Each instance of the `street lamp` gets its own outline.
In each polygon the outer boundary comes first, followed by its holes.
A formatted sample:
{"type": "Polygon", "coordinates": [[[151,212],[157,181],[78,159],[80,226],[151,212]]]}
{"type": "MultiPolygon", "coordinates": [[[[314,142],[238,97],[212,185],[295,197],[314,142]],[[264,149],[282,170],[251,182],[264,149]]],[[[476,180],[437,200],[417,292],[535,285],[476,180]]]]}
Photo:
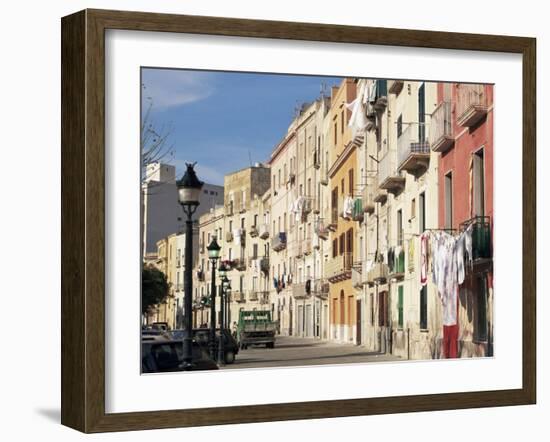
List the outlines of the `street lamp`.
{"type": "Polygon", "coordinates": [[[200,195],[203,184],[197,177],[194,169],[195,163],[186,163],[186,171],[182,178],[176,183],[178,188],[178,199],[186,216],[185,245],[184,296],[184,328],[183,351],[183,365],[184,369],[189,369],[193,366],[192,343],[193,336],[192,327],[192,246],[192,216],[200,203],[200,195]]]}
{"type": "Polygon", "coordinates": [[[211,314],[210,327],[210,337],[209,341],[210,355],[213,360],[216,360],[215,344],[216,334],[216,310],[215,306],[216,288],[216,282],[215,278],[216,264],[220,256],[220,252],[221,248],[217,242],[217,237],[213,235],[211,243],[207,246],[208,256],[211,262],[212,267],[211,282],[211,295],[210,310],[211,314]]]}
{"type": "Polygon", "coordinates": [[[229,279],[226,287],[225,290],[226,311],[226,327],[231,330],[230,318],[231,320],[230,309],[231,287],[231,286],[229,279]]]}
{"type": "Polygon", "coordinates": [[[225,313],[224,311],[226,295],[226,287],[229,281],[226,275],[227,270],[224,264],[219,266],[219,271],[221,278],[220,308],[220,333],[218,339],[218,348],[217,359],[218,365],[225,365],[225,355],[224,334],[224,330],[226,327],[225,313]]]}

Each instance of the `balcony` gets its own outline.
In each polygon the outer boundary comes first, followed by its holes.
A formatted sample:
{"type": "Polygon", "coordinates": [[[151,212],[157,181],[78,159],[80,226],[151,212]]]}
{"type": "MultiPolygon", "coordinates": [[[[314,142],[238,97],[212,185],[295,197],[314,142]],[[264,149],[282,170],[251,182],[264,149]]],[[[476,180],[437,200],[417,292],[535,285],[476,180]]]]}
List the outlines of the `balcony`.
{"type": "Polygon", "coordinates": [[[268,291],[257,291],[258,299],[261,305],[262,304],[269,304],[269,296],[270,292],[268,291]]]}
{"type": "Polygon", "coordinates": [[[238,290],[232,292],[232,298],[233,302],[237,302],[239,303],[246,302],[245,293],[238,290]]]}
{"type": "Polygon", "coordinates": [[[234,206],[233,201],[232,201],[225,205],[225,215],[228,216],[233,216],[234,212],[234,206]]]}
{"type": "Polygon", "coordinates": [[[399,172],[404,171],[416,175],[420,174],[428,168],[430,156],[430,148],[425,139],[425,132],[426,128],[424,124],[409,124],[397,140],[399,172]]]}
{"type": "Polygon", "coordinates": [[[313,284],[311,279],[309,283],[296,283],[292,284],[292,294],[295,299],[304,299],[310,297],[313,288],[312,286],[313,284]]]}
{"type": "Polygon", "coordinates": [[[198,281],[204,282],[205,280],[205,272],[203,270],[200,270],[196,271],[196,277],[198,281]]]}
{"type": "Polygon", "coordinates": [[[403,280],[405,273],[405,253],[403,247],[399,254],[394,257],[394,261],[391,271],[390,269],[390,274],[391,278],[399,280],[403,280]]]}
{"type": "Polygon", "coordinates": [[[254,290],[250,291],[249,290],[248,296],[248,300],[252,302],[255,302],[259,300],[258,292],[254,290]]]}
{"type": "Polygon", "coordinates": [[[312,242],[311,238],[306,238],[303,242],[303,251],[304,255],[310,255],[312,252],[312,242]]]}
{"type": "Polygon", "coordinates": [[[330,290],[330,285],[328,281],[324,278],[320,278],[313,281],[313,293],[317,296],[322,299],[328,299],[329,294],[330,290]]]}
{"type": "Polygon", "coordinates": [[[367,282],[371,284],[377,283],[378,284],[382,284],[386,282],[388,277],[389,272],[387,264],[379,262],[376,262],[367,274],[367,282]]]}
{"type": "Polygon", "coordinates": [[[230,243],[231,242],[233,241],[233,232],[229,231],[227,231],[226,234],[226,239],[225,237],[226,242],[230,243]]]}
{"type": "Polygon", "coordinates": [[[485,92],[485,86],[481,84],[461,84],[457,86],[457,99],[456,106],[457,124],[464,127],[471,127],[475,125],[483,118],[487,115],[488,109],[487,96],[485,92]]]}
{"type": "Polygon", "coordinates": [[[249,235],[252,237],[257,237],[259,234],[259,228],[258,230],[257,226],[252,226],[249,231],[249,235]]]}
{"type": "Polygon", "coordinates": [[[387,152],[385,156],[380,161],[379,165],[378,178],[379,188],[396,195],[404,189],[405,183],[405,178],[397,170],[395,163],[395,154],[392,152],[387,152]]]}
{"type": "Polygon", "coordinates": [[[244,258],[237,258],[233,260],[233,268],[239,271],[245,271],[246,269],[246,262],[244,258]]]}
{"type": "Polygon", "coordinates": [[[314,198],[309,196],[305,196],[307,197],[304,197],[303,208],[303,212],[302,212],[304,216],[311,212],[313,210],[314,202],[314,198]]]}
{"type": "Polygon", "coordinates": [[[259,237],[262,239],[267,239],[269,236],[269,228],[268,224],[262,224],[260,227],[259,233],[259,237]]]}
{"type": "Polygon", "coordinates": [[[429,141],[431,148],[435,152],[444,153],[454,146],[454,141],[453,130],[452,126],[451,101],[442,101],[436,108],[431,117],[431,121],[429,133],[429,141]]]}
{"type": "Polygon", "coordinates": [[[325,165],[324,169],[321,173],[320,182],[320,184],[325,186],[328,185],[329,181],[328,170],[328,166],[325,165]]]}
{"type": "Polygon", "coordinates": [[[353,255],[350,253],[346,253],[334,257],[329,260],[326,265],[326,272],[327,278],[329,282],[334,283],[342,281],[351,278],[351,271],[353,260],[353,255]]]}
{"type": "Polygon", "coordinates": [[[352,215],[352,220],[360,223],[364,221],[364,217],[363,202],[362,198],[355,198],[354,203],[354,205],[352,215]]]}
{"type": "Polygon", "coordinates": [[[321,166],[321,161],[320,154],[317,150],[313,152],[313,165],[315,169],[319,169],[321,166]]]}
{"type": "Polygon", "coordinates": [[[375,209],[375,202],[372,193],[372,187],[369,185],[365,185],[362,192],[362,199],[363,211],[368,214],[370,214],[374,213],[375,209]]]}
{"type": "Polygon", "coordinates": [[[483,263],[492,259],[491,232],[490,217],[486,216],[478,216],[466,221],[460,225],[460,230],[463,231],[471,227],[472,235],[472,258],[474,265],[483,263]]]}
{"type": "Polygon", "coordinates": [[[287,246],[287,239],[286,232],[280,232],[276,234],[272,240],[272,247],[274,251],[278,252],[284,250],[287,246]]]}
{"type": "Polygon", "coordinates": [[[351,274],[352,282],[353,287],[357,289],[361,289],[363,285],[362,269],[361,264],[360,262],[358,265],[353,265],[351,274]]]}
{"type": "Polygon", "coordinates": [[[319,197],[313,199],[313,208],[312,209],[314,214],[319,214],[321,210],[321,206],[320,199],[319,197]]]}
{"type": "Polygon", "coordinates": [[[391,95],[392,94],[398,95],[401,91],[402,90],[404,85],[404,81],[400,80],[394,80],[392,81],[388,81],[388,85],[389,87],[388,91],[391,95]]]}
{"type": "Polygon", "coordinates": [[[304,255],[304,246],[302,241],[297,241],[292,248],[293,254],[296,258],[302,258],[304,255]]]}
{"type": "Polygon", "coordinates": [[[315,226],[315,232],[319,238],[324,239],[322,240],[327,240],[329,236],[329,230],[322,221],[318,221],[315,226]]]}

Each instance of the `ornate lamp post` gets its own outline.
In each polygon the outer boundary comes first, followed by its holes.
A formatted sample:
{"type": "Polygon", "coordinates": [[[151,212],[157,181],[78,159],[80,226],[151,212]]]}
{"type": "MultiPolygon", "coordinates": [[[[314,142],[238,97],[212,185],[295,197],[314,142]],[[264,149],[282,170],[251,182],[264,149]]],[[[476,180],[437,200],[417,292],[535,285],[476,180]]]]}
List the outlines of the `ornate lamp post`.
{"type": "Polygon", "coordinates": [[[211,262],[211,290],[210,311],[211,315],[210,322],[210,330],[209,343],[210,355],[213,360],[216,360],[216,309],[215,305],[216,291],[216,279],[215,281],[216,265],[220,255],[221,248],[217,242],[216,236],[213,236],[211,243],[207,247],[208,255],[211,262]]]}
{"type": "Polygon", "coordinates": [[[227,271],[226,266],[222,264],[219,268],[219,272],[221,279],[220,307],[220,333],[218,339],[218,348],[217,361],[219,365],[225,365],[225,353],[224,330],[227,328],[225,314],[225,310],[226,288],[229,283],[229,281],[226,275],[227,271]]]}
{"type": "Polygon", "coordinates": [[[179,202],[186,216],[185,243],[185,252],[184,293],[184,321],[183,358],[183,365],[185,369],[191,369],[193,361],[192,350],[192,341],[193,337],[192,326],[192,308],[193,310],[192,290],[192,216],[195,212],[199,204],[200,195],[203,184],[197,177],[194,169],[195,163],[186,163],[186,171],[182,178],[177,182],[179,202]]]}

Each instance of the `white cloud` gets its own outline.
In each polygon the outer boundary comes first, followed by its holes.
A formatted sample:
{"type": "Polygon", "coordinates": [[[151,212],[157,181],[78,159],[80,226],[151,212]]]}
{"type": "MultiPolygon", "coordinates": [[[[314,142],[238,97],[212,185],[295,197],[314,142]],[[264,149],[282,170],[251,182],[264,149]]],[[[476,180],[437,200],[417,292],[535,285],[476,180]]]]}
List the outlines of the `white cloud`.
{"type": "Polygon", "coordinates": [[[142,81],[145,87],[142,93],[142,100],[145,105],[151,100],[155,110],[163,110],[168,108],[181,106],[206,99],[213,94],[214,88],[209,80],[210,74],[206,72],[200,72],[180,70],[152,69],[145,69],[143,72],[142,81]]]}

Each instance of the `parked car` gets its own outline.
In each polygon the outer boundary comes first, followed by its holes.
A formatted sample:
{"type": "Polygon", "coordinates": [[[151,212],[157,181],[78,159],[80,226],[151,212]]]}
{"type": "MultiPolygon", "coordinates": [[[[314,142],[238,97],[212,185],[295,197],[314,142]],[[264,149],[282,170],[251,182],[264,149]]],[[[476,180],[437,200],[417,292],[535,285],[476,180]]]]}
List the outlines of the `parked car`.
{"type": "MultiPolygon", "coordinates": [[[[142,373],[175,372],[180,371],[184,371],[183,358],[183,342],[180,340],[176,340],[155,337],[153,340],[142,340],[142,373]]],[[[193,362],[192,371],[207,370],[214,370],[218,369],[217,363],[210,358],[207,349],[194,340],[192,344],[193,362]]]]}
{"type": "MultiPolygon", "coordinates": [[[[239,352],[239,348],[238,344],[232,335],[230,329],[223,329],[225,357],[225,363],[230,364],[234,363],[236,356],[239,352]]],[[[210,328],[197,328],[193,330],[193,337],[200,345],[207,349],[208,349],[208,344],[210,333],[210,328]]],[[[178,340],[183,340],[185,331],[180,329],[167,332],[167,334],[171,339],[178,340]]],[[[220,329],[216,329],[216,353],[218,344],[220,329]]]]}

